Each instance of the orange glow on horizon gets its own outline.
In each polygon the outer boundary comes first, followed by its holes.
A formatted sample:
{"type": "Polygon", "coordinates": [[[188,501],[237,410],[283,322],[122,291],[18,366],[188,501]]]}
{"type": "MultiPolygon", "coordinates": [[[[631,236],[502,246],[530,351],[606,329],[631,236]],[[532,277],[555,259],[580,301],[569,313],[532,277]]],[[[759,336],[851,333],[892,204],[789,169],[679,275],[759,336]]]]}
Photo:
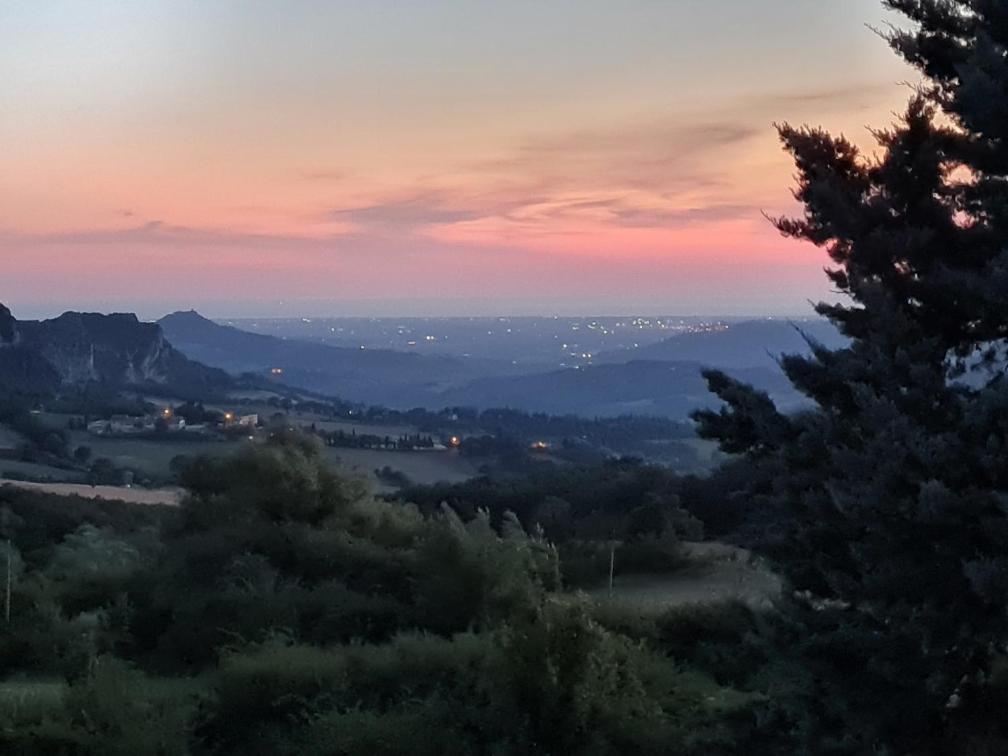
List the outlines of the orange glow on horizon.
{"type": "Polygon", "coordinates": [[[381,298],[385,313],[412,297],[477,300],[489,309],[505,309],[517,298],[539,297],[545,312],[559,300],[595,307],[675,298],[689,308],[744,295],[741,281],[729,288],[730,271],[742,265],[766,286],[787,279],[785,311],[802,304],[822,282],[823,255],[781,239],[760,213],[793,213],[792,165],[777,143],[772,121],[820,123],[871,147],[865,124],[886,126],[908,93],[894,82],[913,77],[863,25],[879,18],[875,0],[854,0],[842,7],[772,0],[757,10],[739,7],[751,29],[722,28],[715,39],[683,30],[720,28],[710,4],[640,4],[634,11],[539,8],[533,16],[517,5],[486,10],[497,22],[441,39],[459,21],[448,8],[402,7],[397,15],[379,15],[370,7],[293,7],[277,17],[266,11],[237,18],[214,5],[200,6],[186,24],[167,7],[143,4],[96,15],[82,8],[65,18],[28,5],[0,33],[9,65],[0,92],[8,103],[0,133],[10,145],[0,172],[0,246],[13,304],[40,309],[91,291],[95,302],[122,301],[122,306],[252,308],[268,298],[272,306],[381,298]],[[776,35],[797,13],[805,35],[785,51],[776,35]],[[42,42],[63,52],[46,68],[34,63],[42,42]]]}

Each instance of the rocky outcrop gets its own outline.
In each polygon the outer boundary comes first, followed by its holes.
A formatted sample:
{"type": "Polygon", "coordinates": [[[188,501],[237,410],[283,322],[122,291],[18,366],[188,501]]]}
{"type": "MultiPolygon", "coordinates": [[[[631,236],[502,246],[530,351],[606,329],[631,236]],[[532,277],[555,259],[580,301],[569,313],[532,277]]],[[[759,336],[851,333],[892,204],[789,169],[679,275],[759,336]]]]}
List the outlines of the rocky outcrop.
{"type": "Polygon", "coordinates": [[[61,380],[56,370],[37,352],[23,345],[18,323],[8,308],[0,303],[0,390],[34,393],[48,393],[58,388],[61,380]]]}
{"type": "Polygon", "coordinates": [[[30,374],[34,369],[47,387],[55,376],[57,386],[79,385],[95,383],[111,388],[150,386],[162,386],[179,393],[204,396],[224,390],[231,382],[226,373],[191,361],[172,347],[157,324],[140,322],[133,314],[101,314],[68,312],[54,319],[39,321],[16,321],[7,309],[0,304],[0,342],[13,347],[0,354],[0,378],[16,368],[18,386],[31,385],[30,374]]]}
{"type": "Polygon", "coordinates": [[[69,312],[51,320],[23,322],[20,326],[22,342],[39,352],[58,372],[65,383],[96,382],[117,385],[164,382],[168,378],[163,357],[169,348],[158,325],[139,322],[135,315],[119,314],[105,315],[69,312]]]}
{"type": "Polygon", "coordinates": [[[9,309],[0,303],[0,348],[7,346],[12,346],[16,344],[18,340],[18,335],[17,323],[9,309]]]}

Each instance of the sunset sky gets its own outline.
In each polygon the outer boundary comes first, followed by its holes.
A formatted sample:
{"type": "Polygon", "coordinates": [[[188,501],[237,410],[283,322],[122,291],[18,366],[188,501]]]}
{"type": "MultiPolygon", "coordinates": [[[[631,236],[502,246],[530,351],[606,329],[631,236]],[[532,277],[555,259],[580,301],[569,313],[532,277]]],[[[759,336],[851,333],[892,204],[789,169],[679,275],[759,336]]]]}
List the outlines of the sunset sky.
{"type": "Polygon", "coordinates": [[[147,318],[192,306],[210,315],[603,314],[791,314],[808,312],[807,300],[828,297],[821,252],[780,238],[760,214],[793,210],[792,167],[770,127],[773,121],[815,122],[870,145],[866,125],[887,125],[909,95],[903,83],[915,77],[866,26],[885,22],[879,0],[628,0],[401,2],[46,2],[27,0],[0,4],[0,299],[22,317],[56,314],[64,309],[135,310],[147,318]]]}

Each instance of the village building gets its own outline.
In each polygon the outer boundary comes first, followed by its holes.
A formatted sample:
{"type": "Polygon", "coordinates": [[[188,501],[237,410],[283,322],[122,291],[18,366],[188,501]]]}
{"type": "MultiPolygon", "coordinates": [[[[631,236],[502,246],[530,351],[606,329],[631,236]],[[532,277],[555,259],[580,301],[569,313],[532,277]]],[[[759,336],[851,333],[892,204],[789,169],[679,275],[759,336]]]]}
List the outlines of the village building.
{"type": "Polygon", "coordinates": [[[237,415],[231,412],[226,412],[223,417],[223,427],[233,427],[254,428],[258,426],[259,422],[259,417],[256,413],[241,415],[237,415]]]}

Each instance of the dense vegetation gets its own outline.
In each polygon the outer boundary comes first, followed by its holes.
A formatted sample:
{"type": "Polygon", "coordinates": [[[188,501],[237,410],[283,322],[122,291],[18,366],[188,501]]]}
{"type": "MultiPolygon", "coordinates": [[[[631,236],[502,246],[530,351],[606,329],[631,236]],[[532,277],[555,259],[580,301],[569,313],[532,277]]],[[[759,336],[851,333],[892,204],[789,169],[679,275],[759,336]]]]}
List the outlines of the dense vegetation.
{"type": "MultiPolygon", "coordinates": [[[[180,509],[134,507],[0,489],[0,526],[9,543],[14,589],[0,654],[7,682],[0,690],[9,703],[0,720],[0,742],[13,751],[83,753],[417,753],[726,752],[757,730],[753,711],[768,704],[757,677],[769,657],[760,648],[774,630],[743,606],[661,612],[648,617],[615,610],[561,590],[565,568],[554,544],[507,512],[475,512],[463,519],[447,506],[427,516],[414,506],[370,501],[355,482],[337,477],[325,466],[314,439],[289,433],[225,459],[197,458],[181,472],[190,494],[180,509]],[[753,647],[750,659],[724,664],[724,649],[744,641],[753,647]]],[[[642,503],[628,494],[626,506],[642,503]]]]}
{"type": "MultiPolygon", "coordinates": [[[[856,752],[858,731],[841,728],[861,711],[860,676],[827,676],[836,661],[820,644],[836,619],[807,600],[754,608],[728,600],[699,605],[643,606],[591,598],[570,588],[603,583],[612,548],[619,574],[675,570],[684,564],[678,537],[699,535],[694,512],[721,515],[719,532],[744,532],[760,515],[726,493],[753,479],[755,469],[742,461],[711,478],[683,478],[626,460],[599,468],[544,469],[536,474],[409,491],[419,504],[374,501],[355,483],[330,472],[312,436],[280,434],[264,445],[246,446],[232,458],[193,458],[179,472],[190,493],[180,508],[147,507],[64,498],[0,487],[0,529],[13,577],[9,619],[1,636],[0,746],[13,752],[114,753],[626,753],[856,752]]],[[[911,701],[884,701],[910,712],[911,701]]]]}
{"type": "Polygon", "coordinates": [[[61,464],[69,456],[67,436],[60,430],[48,428],[38,421],[27,408],[30,403],[9,396],[0,398],[0,423],[20,435],[26,440],[15,449],[17,457],[30,462],[42,458],[61,464]]]}
{"type": "Polygon", "coordinates": [[[540,531],[559,550],[566,585],[573,587],[598,583],[607,575],[611,555],[621,570],[654,574],[674,571],[684,566],[681,542],[710,536],[743,538],[748,520],[758,521],[762,514],[730,501],[731,493],[750,481],[752,472],[742,460],[709,477],[681,476],[665,468],[645,465],[635,459],[619,459],[600,464],[577,466],[531,465],[527,472],[485,475],[462,483],[408,486],[388,498],[417,505],[423,513],[435,513],[445,504],[467,521],[485,511],[494,527],[513,515],[527,532],[540,531]]]}

